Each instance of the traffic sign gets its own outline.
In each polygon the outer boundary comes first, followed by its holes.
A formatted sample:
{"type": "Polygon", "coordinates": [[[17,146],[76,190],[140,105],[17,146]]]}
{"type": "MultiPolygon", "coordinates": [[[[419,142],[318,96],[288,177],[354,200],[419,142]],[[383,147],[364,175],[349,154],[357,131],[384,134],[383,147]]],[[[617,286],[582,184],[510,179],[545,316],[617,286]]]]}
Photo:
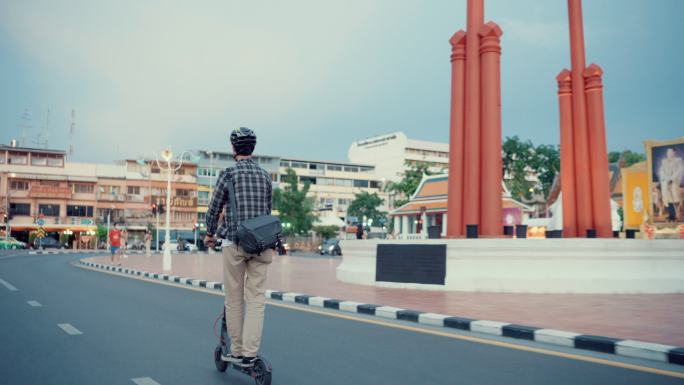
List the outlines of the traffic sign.
{"type": "Polygon", "coordinates": [[[43,226],[45,224],[45,220],[43,219],[39,219],[38,218],[37,223],[39,226],[43,226]]]}

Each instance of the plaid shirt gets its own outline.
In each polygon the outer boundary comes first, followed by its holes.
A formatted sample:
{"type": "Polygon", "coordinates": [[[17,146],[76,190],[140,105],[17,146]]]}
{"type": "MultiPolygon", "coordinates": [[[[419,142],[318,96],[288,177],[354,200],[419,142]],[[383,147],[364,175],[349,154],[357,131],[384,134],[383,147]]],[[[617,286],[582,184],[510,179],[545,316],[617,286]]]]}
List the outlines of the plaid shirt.
{"type": "Polygon", "coordinates": [[[272,184],[270,175],[250,158],[237,161],[235,165],[226,169],[220,173],[214,191],[206,216],[207,233],[222,239],[233,240],[238,224],[248,219],[262,215],[270,214],[272,207],[272,184]],[[228,183],[234,183],[235,188],[237,212],[237,223],[234,223],[230,205],[228,183]],[[219,217],[222,211],[224,213],[222,222],[219,227],[219,217]]]}

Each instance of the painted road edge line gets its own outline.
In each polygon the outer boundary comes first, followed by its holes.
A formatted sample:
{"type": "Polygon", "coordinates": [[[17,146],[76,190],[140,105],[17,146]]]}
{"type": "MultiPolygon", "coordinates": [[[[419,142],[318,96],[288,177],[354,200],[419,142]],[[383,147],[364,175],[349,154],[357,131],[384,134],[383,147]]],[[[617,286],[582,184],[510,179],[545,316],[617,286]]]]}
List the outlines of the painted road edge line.
{"type": "Polygon", "coordinates": [[[79,335],[83,334],[82,332],[69,323],[62,323],[56,325],[63,330],[65,332],[70,335],[79,335]]]}
{"type": "Polygon", "coordinates": [[[138,385],[162,385],[150,377],[139,377],[137,378],[131,378],[131,381],[138,385]]]}
{"type": "Polygon", "coordinates": [[[18,289],[14,286],[8,282],[0,278],[0,284],[1,284],[6,287],[9,291],[18,291],[18,289]]]}
{"type": "MultiPolygon", "coordinates": [[[[279,301],[324,308],[385,318],[456,329],[517,339],[523,339],[553,345],[612,354],[620,356],[631,357],[680,365],[684,365],[684,347],[621,339],[603,336],[585,335],[578,333],[495,321],[470,319],[470,318],[445,315],[398,308],[390,306],[373,304],[314,296],[298,293],[266,290],[266,298],[279,301]]],[[[222,284],[190,278],[163,279],[164,274],[143,272],[134,269],[117,267],[92,262],[82,258],[78,264],[104,270],[114,271],[129,275],[136,275],[158,280],[178,283],[223,292],[222,284]]]]}

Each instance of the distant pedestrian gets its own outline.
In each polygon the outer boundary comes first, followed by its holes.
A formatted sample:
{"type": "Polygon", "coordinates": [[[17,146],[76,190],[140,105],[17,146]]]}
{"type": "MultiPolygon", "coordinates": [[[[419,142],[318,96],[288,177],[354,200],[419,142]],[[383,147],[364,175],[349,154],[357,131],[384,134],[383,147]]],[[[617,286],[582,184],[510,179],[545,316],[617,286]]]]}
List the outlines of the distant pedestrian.
{"type": "Polygon", "coordinates": [[[146,256],[151,256],[151,246],[152,236],[150,230],[146,231],[144,238],[144,243],[146,251],[146,256]]]}
{"type": "Polygon", "coordinates": [[[363,225],[359,223],[358,225],[357,223],[356,234],[356,239],[358,240],[363,239],[364,233],[363,225]]]}
{"type": "Polygon", "coordinates": [[[111,257],[111,262],[113,266],[114,264],[121,265],[120,251],[122,239],[122,233],[117,223],[115,223],[114,228],[110,230],[109,234],[109,238],[111,257]],[[118,264],[117,263],[117,256],[118,258],[118,264]]]}

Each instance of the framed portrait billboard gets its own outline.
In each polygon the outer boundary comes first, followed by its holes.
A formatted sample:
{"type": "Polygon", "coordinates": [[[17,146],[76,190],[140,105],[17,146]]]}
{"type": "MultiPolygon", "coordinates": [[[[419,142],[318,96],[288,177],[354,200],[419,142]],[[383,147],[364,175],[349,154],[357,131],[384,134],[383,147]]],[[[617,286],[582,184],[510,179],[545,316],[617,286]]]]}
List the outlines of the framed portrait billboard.
{"type": "Polygon", "coordinates": [[[680,224],[684,222],[684,137],[668,141],[649,141],[645,142],[650,199],[649,210],[649,222],[653,224],[680,224]]]}

